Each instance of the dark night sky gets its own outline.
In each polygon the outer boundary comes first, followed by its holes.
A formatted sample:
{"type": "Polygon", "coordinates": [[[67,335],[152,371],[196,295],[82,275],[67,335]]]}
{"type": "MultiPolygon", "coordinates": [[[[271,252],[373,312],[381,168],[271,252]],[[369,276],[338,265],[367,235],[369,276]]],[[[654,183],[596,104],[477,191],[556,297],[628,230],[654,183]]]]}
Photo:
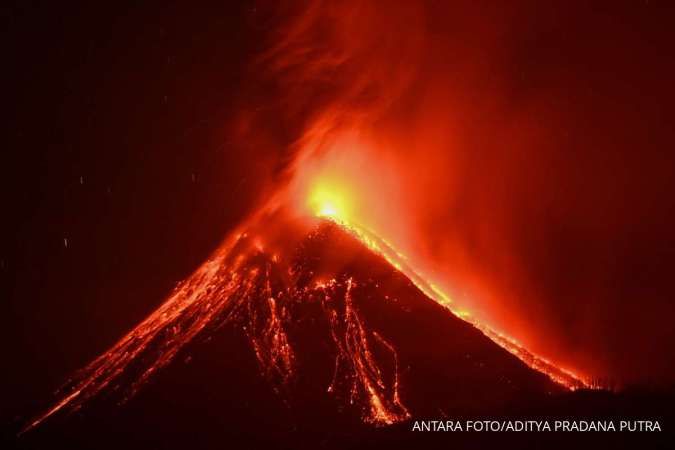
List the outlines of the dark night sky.
{"type": "Polygon", "coordinates": [[[5,88],[9,97],[4,161],[2,243],[3,353],[9,367],[2,374],[3,414],[17,414],[17,407],[46,394],[59,385],[67,375],[111,343],[160,303],[164,295],[210,253],[229,229],[253,205],[260,184],[253,175],[264,161],[244,147],[233,151],[229,125],[240,99],[248,54],[261,44],[251,39],[257,23],[250,6],[238,6],[232,2],[207,12],[178,6],[72,6],[19,2],[2,7],[3,20],[9,30],[5,88]]]}
{"type": "MultiPolygon", "coordinates": [[[[3,135],[2,230],[0,253],[3,370],[0,381],[3,419],[30,410],[76,369],[101,352],[158,305],[169,290],[203,261],[230,228],[256,204],[297,125],[273,120],[251,141],[236,140],[233,131],[251,111],[274,118],[274,88],[256,78],[250,56],[260,51],[273,20],[249,4],[226,2],[218,9],[201,10],[184,6],[67,6],[35,2],[18,2],[1,6],[3,27],[8,31],[3,58],[6,116],[3,135]]],[[[574,115],[575,108],[607,115],[614,105],[633,104],[633,113],[600,123],[602,133],[615,129],[619,134],[608,140],[591,123],[575,123],[574,138],[585,145],[596,141],[599,151],[583,160],[582,175],[606,164],[601,153],[616,150],[609,162],[618,175],[617,183],[631,183],[630,168],[640,171],[633,198],[625,199],[628,208],[636,208],[643,221],[603,242],[566,242],[570,229],[554,230],[537,237],[553,244],[522,249],[531,266],[547,267],[549,251],[559,251],[568,270],[565,276],[553,276],[561,265],[551,264],[540,281],[544,294],[584,287],[582,255],[592,264],[610,255],[612,271],[607,283],[622,295],[604,299],[593,310],[606,310],[611,323],[624,324],[641,309],[623,304],[646,305],[639,329],[641,346],[652,342],[659,353],[651,355],[650,348],[631,348],[630,353],[649,356],[615,365],[647,365],[650,357],[664,359],[654,377],[673,382],[673,352],[662,352],[672,346],[673,189],[671,173],[673,160],[672,80],[673,52],[664,8],[651,10],[639,1],[620,5],[610,2],[566,13],[582,32],[559,41],[564,25],[518,45],[530,77],[512,86],[514,98],[541,84],[554,84],[546,67],[567,67],[571,75],[586,72],[607,78],[611,88],[587,92],[583,102],[568,107],[565,118],[574,115]],[[619,56],[596,59],[587,55],[567,65],[537,46],[554,41],[564,56],[594,45],[592,36],[605,42],[631,43],[635,60],[619,56]],[[656,30],[642,42],[640,30],[656,30]],[[612,18],[594,26],[597,15],[612,18]],[[611,36],[630,29],[635,34],[611,36]]],[[[601,339],[608,352],[618,353],[632,339],[610,325],[601,339]]],[[[548,16],[533,12],[524,27],[546,27],[556,13],[553,7],[548,16]]],[[[607,192],[622,195],[626,190],[609,186],[607,192]]],[[[575,301],[567,293],[552,301],[575,301]]],[[[566,196],[563,189],[551,195],[566,196]]],[[[571,164],[565,157],[556,163],[571,164]]]]}

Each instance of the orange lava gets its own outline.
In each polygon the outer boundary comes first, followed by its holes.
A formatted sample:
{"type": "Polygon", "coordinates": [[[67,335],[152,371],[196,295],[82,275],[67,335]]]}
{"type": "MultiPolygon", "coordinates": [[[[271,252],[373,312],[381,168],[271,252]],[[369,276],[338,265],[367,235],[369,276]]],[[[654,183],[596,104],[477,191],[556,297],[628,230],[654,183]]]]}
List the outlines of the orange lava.
{"type": "Polygon", "coordinates": [[[60,411],[75,411],[105,389],[118,390],[124,394],[122,401],[129,399],[157,372],[169,364],[184,347],[204,331],[212,330],[226,323],[239,327],[248,338],[263,376],[270,382],[277,393],[281,394],[295,372],[295,355],[287,330],[293,319],[288,312],[289,302],[319,300],[330,324],[330,334],[336,349],[335,374],[326,391],[335,394],[348,385],[349,403],[362,410],[363,421],[376,425],[392,424],[410,416],[399,398],[398,365],[396,351],[388,342],[365,327],[351,298],[351,293],[355,283],[352,279],[319,281],[300,289],[292,279],[295,275],[293,267],[287,268],[278,254],[266,254],[258,238],[249,238],[248,233],[236,233],[194,273],[179,285],[162,305],[112,347],[79,372],[62,391],[60,398],[53,406],[30,422],[21,432],[26,432],[60,411]],[[391,382],[387,380],[371,354],[371,345],[382,345],[392,356],[396,370],[391,382]]]}
{"type": "Polygon", "coordinates": [[[480,330],[489,338],[500,346],[514,355],[530,367],[545,374],[553,381],[571,390],[583,388],[595,388],[592,384],[581,376],[567,369],[558,366],[548,360],[529,351],[514,339],[494,330],[476,319],[467,311],[456,308],[448,295],[426,279],[406,263],[405,257],[388,243],[369,230],[360,227],[337,217],[328,217],[339,225],[371,250],[381,256],[397,269],[409,278],[413,284],[428,297],[449,310],[458,317],[470,323],[480,330]]]}
{"type": "Polygon", "coordinates": [[[300,143],[296,165],[286,193],[288,200],[300,215],[315,216],[333,221],[371,250],[381,256],[407,277],[427,296],[477,328],[493,341],[517,357],[530,367],[545,374],[554,381],[571,390],[597,387],[584,377],[528,350],[523,344],[487,323],[471,311],[467,305],[456,302],[441,287],[445,283],[426,273],[425,269],[434,265],[416,250],[417,242],[409,220],[404,213],[405,203],[411,201],[400,188],[399,178],[403,169],[387,160],[375,137],[361,125],[328,127],[321,121],[307,129],[305,138],[300,143]]]}
{"type": "MultiPolygon", "coordinates": [[[[396,352],[393,346],[376,333],[371,333],[366,330],[352,301],[351,293],[355,283],[350,277],[346,282],[346,287],[344,295],[344,310],[341,318],[337,311],[330,306],[330,296],[325,297],[324,306],[328,311],[331,325],[331,335],[338,350],[335,363],[335,372],[333,380],[328,388],[328,392],[334,392],[338,381],[338,375],[341,369],[349,372],[348,379],[351,379],[350,400],[352,404],[359,400],[359,396],[364,395],[367,400],[368,408],[364,418],[366,422],[378,425],[389,425],[408,418],[410,414],[400,400],[399,396],[398,373],[398,361],[396,352]],[[393,386],[388,387],[370,349],[369,336],[373,337],[391,353],[395,365],[393,386]]],[[[335,287],[334,281],[327,288],[335,287]]]]}

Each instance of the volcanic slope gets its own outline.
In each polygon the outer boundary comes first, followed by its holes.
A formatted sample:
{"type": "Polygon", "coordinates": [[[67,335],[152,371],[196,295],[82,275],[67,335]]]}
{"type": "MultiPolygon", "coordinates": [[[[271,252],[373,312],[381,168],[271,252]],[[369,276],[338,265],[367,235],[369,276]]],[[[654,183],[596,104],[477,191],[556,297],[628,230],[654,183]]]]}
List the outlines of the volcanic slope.
{"type": "Polygon", "coordinates": [[[256,232],[240,234],[226,250],[220,251],[180,286],[160,308],[103,355],[84,369],[62,390],[60,401],[32,424],[63,411],[81,411],[81,416],[98,415],[109,405],[129,402],[126,407],[152,409],[151,397],[159,403],[221,417],[241,416],[241,411],[273,411],[274,426],[345,424],[391,425],[414,417],[494,413],[567,390],[496,344],[481,331],[424,295],[406,276],[338,224],[322,219],[308,232],[280,232],[282,246],[262,244],[256,232]],[[220,398],[217,409],[207,405],[210,398],[220,398]]]}

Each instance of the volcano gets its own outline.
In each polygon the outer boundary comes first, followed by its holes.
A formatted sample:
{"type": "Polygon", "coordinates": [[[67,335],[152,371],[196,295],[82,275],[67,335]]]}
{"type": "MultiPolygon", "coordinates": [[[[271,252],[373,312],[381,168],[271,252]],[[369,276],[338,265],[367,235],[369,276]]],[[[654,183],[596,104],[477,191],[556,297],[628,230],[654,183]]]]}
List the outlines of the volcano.
{"type": "MultiPolygon", "coordinates": [[[[25,428],[32,429],[50,417],[76,411],[86,417],[111,405],[126,404],[148,383],[148,390],[162,390],[163,381],[181,373],[179,378],[211,380],[215,389],[226,383],[232,391],[219,411],[226,416],[241,405],[275,404],[279,409],[273,416],[289,421],[376,426],[392,425],[415,417],[495,412],[533,398],[547,397],[584,385],[582,381],[524,350],[500,335],[463,320],[425,294],[435,289],[408,269],[387,244],[363,230],[330,218],[316,218],[308,226],[275,213],[259,218],[226,241],[194,274],[177,286],[166,302],[109,350],[83,369],[61,391],[59,401],[25,428]],[[189,370],[215,359],[224,364],[216,377],[209,368],[189,370]],[[272,394],[263,400],[250,401],[262,392],[272,394]]],[[[175,385],[159,397],[181,397],[175,385]]],[[[208,398],[213,392],[196,397],[208,398]]]]}

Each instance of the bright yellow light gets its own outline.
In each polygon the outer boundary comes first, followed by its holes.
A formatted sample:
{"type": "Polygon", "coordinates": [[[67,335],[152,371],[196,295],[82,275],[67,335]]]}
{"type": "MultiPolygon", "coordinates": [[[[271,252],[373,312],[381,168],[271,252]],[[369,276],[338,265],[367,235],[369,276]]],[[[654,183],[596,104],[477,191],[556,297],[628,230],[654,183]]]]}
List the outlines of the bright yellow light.
{"type": "Polygon", "coordinates": [[[324,180],[317,181],[311,190],[307,201],[307,205],[313,214],[322,217],[327,217],[335,219],[347,220],[352,207],[348,190],[332,180],[324,180]]]}
{"type": "Polygon", "coordinates": [[[325,203],[327,204],[322,205],[319,211],[318,210],[318,215],[323,216],[333,217],[339,215],[336,213],[338,213],[337,209],[330,203],[325,203]]]}

